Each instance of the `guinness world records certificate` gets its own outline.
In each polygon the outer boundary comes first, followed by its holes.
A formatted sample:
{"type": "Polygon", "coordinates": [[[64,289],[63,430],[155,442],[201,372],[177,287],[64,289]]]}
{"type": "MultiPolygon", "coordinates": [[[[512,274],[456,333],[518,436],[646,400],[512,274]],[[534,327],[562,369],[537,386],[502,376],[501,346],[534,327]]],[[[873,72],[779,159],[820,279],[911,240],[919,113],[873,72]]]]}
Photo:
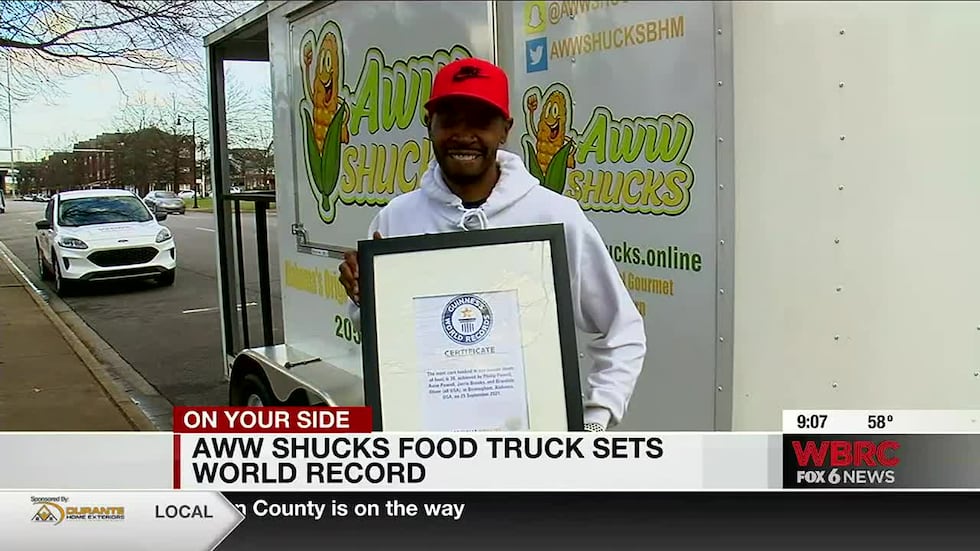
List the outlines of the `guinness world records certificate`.
{"type": "Polygon", "coordinates": [[[452,296],[416,297],[416,335],[419,357],[419,367],[425,371],[425,377],[420,378],[423,431],[451,431],[463,425],[478,430],[529,430],[523,349],[521,342],[520,311],[517,288],[499,291],[452,296]]]}
{"type": "Polygon", "coordinates": [[[365,401],[373,410],[375,431],[559,431],[582,430],[582,401],[564,234],[562,225],[531,226],[379,239],[358,243],[361,298],[361,324],[365,401]]]}

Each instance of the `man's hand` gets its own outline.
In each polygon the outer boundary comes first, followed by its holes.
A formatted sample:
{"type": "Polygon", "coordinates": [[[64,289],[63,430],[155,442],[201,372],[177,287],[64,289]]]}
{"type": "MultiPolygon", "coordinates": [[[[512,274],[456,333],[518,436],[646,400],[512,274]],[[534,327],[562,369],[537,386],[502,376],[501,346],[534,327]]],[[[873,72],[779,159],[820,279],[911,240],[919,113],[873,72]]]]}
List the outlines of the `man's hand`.
{"type": "MultiPolygon", "coordinates": [[[[359,306],[359,287],[358,280],[359,276],[357,255],[357,251],[347,251],[344,256],[344,260],[340,267],[340,274],[339,279],[351,300],[359,306]]],[[[374,239],[382,239],[381,233],[376,231],[373,236],[374,239]]]]}

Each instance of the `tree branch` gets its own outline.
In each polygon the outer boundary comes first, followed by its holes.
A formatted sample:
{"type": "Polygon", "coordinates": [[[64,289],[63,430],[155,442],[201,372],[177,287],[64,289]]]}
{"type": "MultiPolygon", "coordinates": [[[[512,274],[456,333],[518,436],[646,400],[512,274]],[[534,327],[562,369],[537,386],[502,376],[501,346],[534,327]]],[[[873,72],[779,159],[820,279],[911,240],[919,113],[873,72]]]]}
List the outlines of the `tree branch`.
{"type": "Polygon", "coordinates": [[[21,75],[10,94],[22,101],[43,93],[57,80],[79,75],[96,68],[120,68],[168,73],[177,70],[199,55],[201,37],[255,5],[257,1],[211,0],[142,1],[110,0],[75,1],[69,2],[0,0],[0,49],[7,63],[12,63],[12,72],[21,75]]]}

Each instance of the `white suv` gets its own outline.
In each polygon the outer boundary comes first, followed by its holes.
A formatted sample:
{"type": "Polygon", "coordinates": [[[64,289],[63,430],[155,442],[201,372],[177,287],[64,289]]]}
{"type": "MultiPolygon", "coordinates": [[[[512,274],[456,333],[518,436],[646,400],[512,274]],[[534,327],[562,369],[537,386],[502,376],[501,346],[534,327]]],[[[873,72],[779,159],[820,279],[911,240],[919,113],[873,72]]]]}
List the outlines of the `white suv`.
{"type": "Polygon", "coordinates": [[[166,219],[166,214],[154,215],[136,195],[126,190],[89,190],[58,193],[48,201],[44,219],[36,223],[36,242],[39,271],[43,279],[54,279],[56,293],[64,295],[80,282],[140,278],[157,278],[162,285],[172,285],[175,279],[176,249],[171,231],[157,222],[166,219]]]}

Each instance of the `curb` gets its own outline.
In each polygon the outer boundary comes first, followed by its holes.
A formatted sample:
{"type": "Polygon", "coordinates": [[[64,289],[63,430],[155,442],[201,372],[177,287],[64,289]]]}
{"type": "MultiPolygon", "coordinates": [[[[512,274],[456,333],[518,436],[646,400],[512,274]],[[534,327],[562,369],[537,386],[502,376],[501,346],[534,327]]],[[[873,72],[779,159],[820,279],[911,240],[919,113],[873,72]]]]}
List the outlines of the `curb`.
{"type": "MultiPolygon", "coordinates": [[[[104,341],[79,318],[75,324],[81,324],[87,329],[85,342],[62,316],[68,312],[77,317],[65,303],[60,314],[41,295],[42,291],[27,277],[28,270],[4,244],[0,241],[0,258],[24,285],[25,289],[41,310],[47,316],[96,380],[110,399],[123,414],[133,428],[142,431],[152,431],[171,430],[159,426],[145,413],[123,388],[116,382],[119,378],[110,373],[106,364],[97,357],[92,351],[113,354],[118,360],[110,363],[123,363],[127,369],[133,369],[104,341]]],[[[151,394],[158,394],[153,390],[151,394]]]]}

